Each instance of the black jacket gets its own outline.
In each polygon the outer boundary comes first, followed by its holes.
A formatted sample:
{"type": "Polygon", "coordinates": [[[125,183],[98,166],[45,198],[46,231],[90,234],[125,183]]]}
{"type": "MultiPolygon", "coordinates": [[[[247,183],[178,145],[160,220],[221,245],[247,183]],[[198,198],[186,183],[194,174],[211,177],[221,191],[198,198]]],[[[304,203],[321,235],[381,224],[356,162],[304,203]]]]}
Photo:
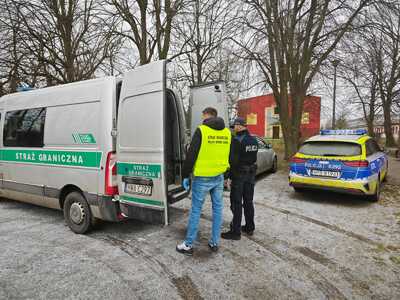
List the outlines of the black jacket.
{"type": "MultiPolygon", "coordinates": [[[[192,172],[199,153],[202,141],[202,137],[201,132],[199,128],[197,128],[192,138],[190,146],[186,156],[186,159],[183,165],[182,178],[188,178],[192,172]]],[[[226,127],[223,119],[219,117],[215,117],[213,118],[209,118],[203,121],[203,125],[205,125],[215,130],[222,130],[226,127]]]]}
{"type": "Polygon", "coordinates": [[[250,134],[247,129],[243,131],[239,132],[232,140],[229,160],[230,164],[230,168],[231,172],[239,171],[240,167],[245,166],[249,166],[255,164],[257,160],[258,144],[257,140],[252,136],[250,134]]]}

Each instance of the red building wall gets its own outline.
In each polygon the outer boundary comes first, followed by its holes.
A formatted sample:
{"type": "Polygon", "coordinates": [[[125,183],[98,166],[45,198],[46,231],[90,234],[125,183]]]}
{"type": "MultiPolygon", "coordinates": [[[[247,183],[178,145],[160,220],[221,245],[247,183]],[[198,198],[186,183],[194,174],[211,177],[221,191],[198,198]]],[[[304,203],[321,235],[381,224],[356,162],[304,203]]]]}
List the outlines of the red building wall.
{"type": "MultiPolygon", "coordinates": [[[[260,136],[267,136],[266,119],[266,109],[268,108],[271,110],[277,106],[273,94],[269,94],[243,99],[238,101],[238,115],[248,120],[249,114],[251,119],[255,122],[254,115],[256,115],[256,124],[252,125],[251,122],[247,126],[250,132],[260,136]]],[[[318,134],[320,129],[320,121],[321,99],[320,97],[312,96],[307,96],[304,103],[303,113],[304,121],[301,127],[301,137],[304,138],[318,134]]],[[[270,121],[269,126],[272,126],[270,121]]],[[[281,132],[279,137],[282,137],[281,132]]]]}

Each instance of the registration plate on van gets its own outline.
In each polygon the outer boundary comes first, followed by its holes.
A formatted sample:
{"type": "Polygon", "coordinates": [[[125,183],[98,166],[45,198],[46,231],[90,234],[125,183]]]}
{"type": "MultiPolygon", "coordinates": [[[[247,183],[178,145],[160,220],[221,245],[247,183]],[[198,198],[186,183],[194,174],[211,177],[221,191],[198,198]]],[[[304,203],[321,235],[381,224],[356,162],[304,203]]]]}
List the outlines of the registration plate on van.
{"type": "Polygon", "coordinates": [[[152,186],[148,185],[126,183],[125,186],[125,192],[127,193],[140,195],[144,195],[148,196],[152,195],[152,186]]]}

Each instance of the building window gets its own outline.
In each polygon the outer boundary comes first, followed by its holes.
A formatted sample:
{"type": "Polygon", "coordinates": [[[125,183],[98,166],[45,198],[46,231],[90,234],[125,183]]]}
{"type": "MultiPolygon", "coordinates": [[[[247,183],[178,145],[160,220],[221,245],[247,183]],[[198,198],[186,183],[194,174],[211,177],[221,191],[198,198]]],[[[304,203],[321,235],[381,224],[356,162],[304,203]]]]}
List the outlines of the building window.
{"type": "Polygon", "coordinates": [[[46,108],[36,108],[34,109],[20,110],[7,112],[5,117],[3,133],[3,142],[4,146],[13,147],[43,147],[44,143],[44,128],[46,112],[46,108]]]}
{"type": "Polygon", "coordinates": [[[273,130],[272,134],[272,138],[275,139],[280,139],[280,126],[273,126],[272,129],[273,130]]]}
{"type": "Polygon", "coordinates": [[[310,122],[310,117],[309,112],[304,112],[303,111],[302,116],[301,124],[309,124],[310,122]]]}

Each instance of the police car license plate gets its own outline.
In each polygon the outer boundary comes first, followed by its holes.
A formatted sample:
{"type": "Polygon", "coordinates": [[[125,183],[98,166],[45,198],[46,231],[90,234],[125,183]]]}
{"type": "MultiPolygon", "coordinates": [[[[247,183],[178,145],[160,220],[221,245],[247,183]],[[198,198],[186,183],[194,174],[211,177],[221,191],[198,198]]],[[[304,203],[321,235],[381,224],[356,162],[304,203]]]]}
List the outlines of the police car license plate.
{"type": "Polygon", "coordinates": [[[311,175],[314,176],[324,177],[339,178],[341,174],[339,173],[341,172],[336,171],[318,170],[311,170],[311,175]]]}
{"type": "Polygon", "coordinates": [[[133,194],[143,195],[150,196],[152,193],[152,186],[148,185],[126,183],[125,188],[125,192],[133,194]]]}

